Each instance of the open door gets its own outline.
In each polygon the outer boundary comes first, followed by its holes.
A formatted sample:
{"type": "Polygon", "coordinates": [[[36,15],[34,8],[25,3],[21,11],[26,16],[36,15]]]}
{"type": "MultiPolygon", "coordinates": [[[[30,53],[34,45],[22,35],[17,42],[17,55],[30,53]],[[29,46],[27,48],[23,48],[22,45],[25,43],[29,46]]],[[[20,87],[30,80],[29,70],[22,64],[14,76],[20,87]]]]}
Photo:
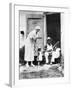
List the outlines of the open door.
{"type": "Polygon", "coordinates": [[[60,29],[61,25],[60,18],[60,13],[50,13],[52,14],[47,14],[46,17],[46,21],[47,33],[47,37],[51,37],[53,42],[51,43],[55,44],[58,40],[59,42],[59,47],[61,47],[61,34],[60,36],[61,32],[61,27],[60,29]]]}

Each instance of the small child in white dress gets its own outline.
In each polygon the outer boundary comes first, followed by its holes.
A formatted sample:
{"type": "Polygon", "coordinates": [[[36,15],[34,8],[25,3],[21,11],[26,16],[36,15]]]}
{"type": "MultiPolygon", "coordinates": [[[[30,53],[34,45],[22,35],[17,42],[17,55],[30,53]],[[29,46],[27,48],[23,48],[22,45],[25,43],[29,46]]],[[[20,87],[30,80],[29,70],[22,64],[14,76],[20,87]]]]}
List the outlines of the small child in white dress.
{"type": "Polygon", "coordinates": [[[38,66],[42,60],[42,53],[41,48],[38,48],[38,58],[37,62],[38,60],[38,66]]]}

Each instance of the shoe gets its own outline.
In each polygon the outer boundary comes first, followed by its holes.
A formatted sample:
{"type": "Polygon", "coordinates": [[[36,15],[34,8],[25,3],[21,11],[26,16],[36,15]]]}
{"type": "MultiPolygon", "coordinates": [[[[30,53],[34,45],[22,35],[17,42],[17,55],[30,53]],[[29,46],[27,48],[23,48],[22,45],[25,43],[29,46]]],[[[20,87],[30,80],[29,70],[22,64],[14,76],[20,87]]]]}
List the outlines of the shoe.
{"type": "Polygon", "coordinates": [[[27,64],[24,66],[29,67],[29,65],[27,64]]]}
{"type": "Polygon", "coordinates": [[[49,64],[52,65],[52,63],[49,64]]]}
{"type": "Polygon", "coordinates": [[[32,67],[35,67],[35,65],[31,64],[32,67]]]}

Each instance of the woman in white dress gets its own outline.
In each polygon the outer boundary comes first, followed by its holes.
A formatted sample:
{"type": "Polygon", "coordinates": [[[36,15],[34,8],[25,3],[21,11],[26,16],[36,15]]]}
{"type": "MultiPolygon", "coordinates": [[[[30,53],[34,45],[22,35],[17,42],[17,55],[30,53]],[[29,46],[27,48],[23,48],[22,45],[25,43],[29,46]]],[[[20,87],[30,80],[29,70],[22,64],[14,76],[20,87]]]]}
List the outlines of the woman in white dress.
{"type": "Polygon", "coordinates": [[[34,30],[31,31],[25,41],[25,60],[27,63],[26,64],[27,68],[29,66],[28,63],[29,62],[31,62],[31,65],[34,66],[33,64],[34,58],[34,46],[36,43],[36,41],[38,37],[38,33],[40,30],[40,26],[36,26],[34,30]]]}

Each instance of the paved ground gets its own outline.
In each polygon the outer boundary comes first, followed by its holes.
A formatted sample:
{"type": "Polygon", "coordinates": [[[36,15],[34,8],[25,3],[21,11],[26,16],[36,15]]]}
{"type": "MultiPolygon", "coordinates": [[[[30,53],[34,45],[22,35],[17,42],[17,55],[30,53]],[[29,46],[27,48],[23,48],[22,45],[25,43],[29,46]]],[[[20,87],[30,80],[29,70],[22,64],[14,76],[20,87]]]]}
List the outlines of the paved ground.
{"type": "Polygon", "coordinates": [[[45,78],[49,77],[47,78],[54,77],[63,77],[64,75],[62,72],[62,70],[59,70],[59,65],[57,64],[55,65],[48,65],[40,66],[32,67],[28,67],[28,68],[24,66],[20,66],[20,71],[19,78],[21,79],[25,79],[38,78],[45,78]]]}

